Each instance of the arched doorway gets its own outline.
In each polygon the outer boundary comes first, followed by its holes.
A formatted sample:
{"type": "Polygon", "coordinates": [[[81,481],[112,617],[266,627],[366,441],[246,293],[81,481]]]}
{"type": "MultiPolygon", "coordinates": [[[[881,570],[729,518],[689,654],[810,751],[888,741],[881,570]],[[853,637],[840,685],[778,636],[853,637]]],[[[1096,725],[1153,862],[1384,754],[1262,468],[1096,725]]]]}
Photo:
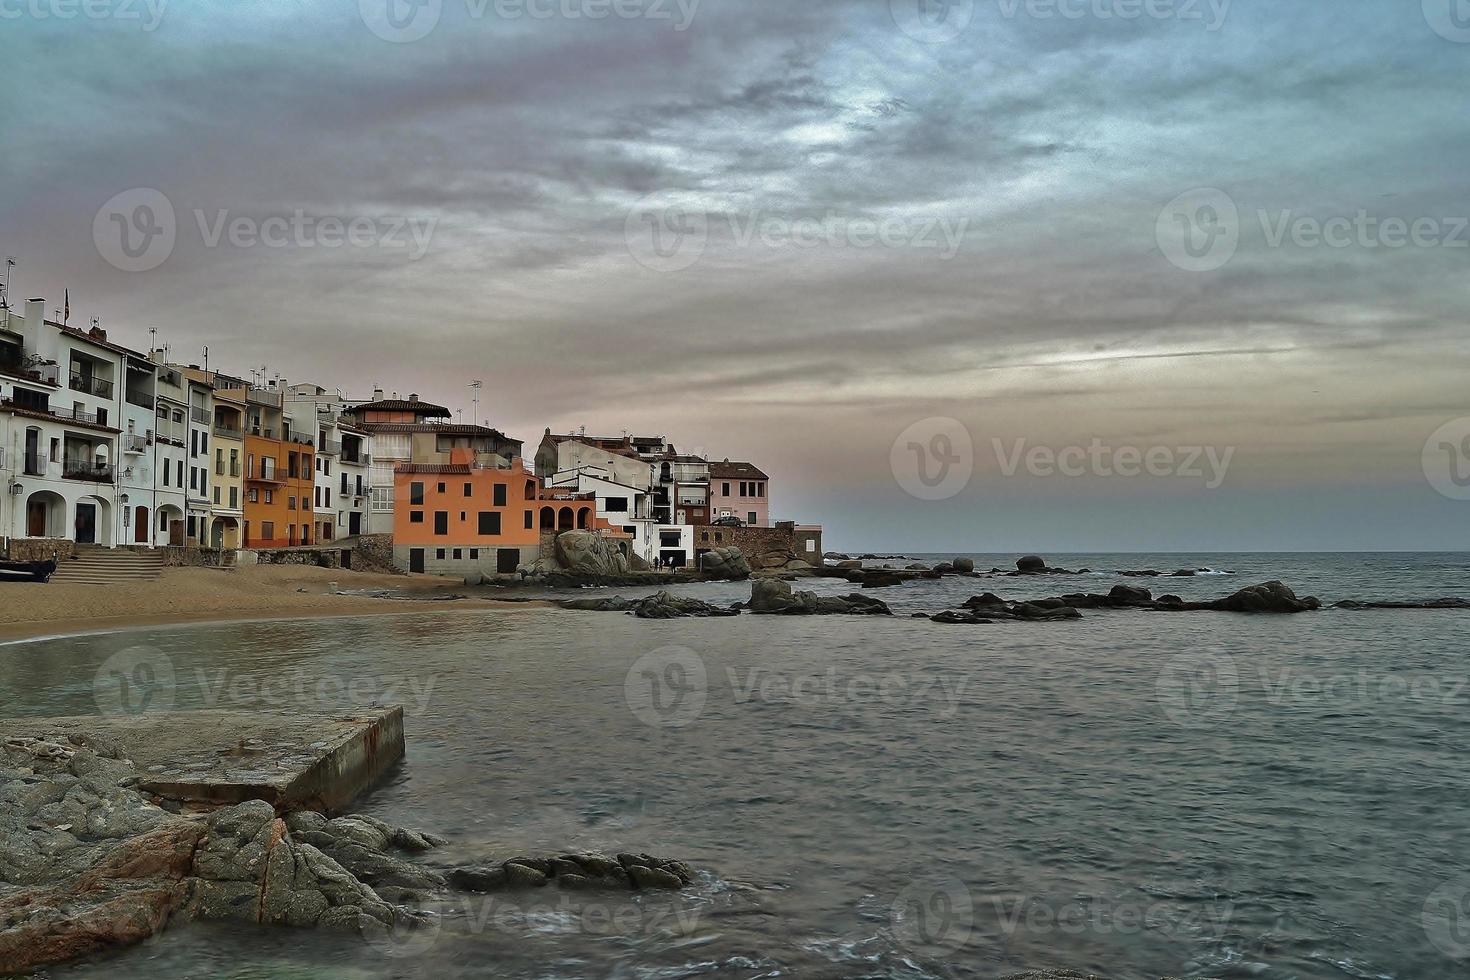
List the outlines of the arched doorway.
{"type": "Polygon", "coordinates": [[[65,523],[66,508],[64,499],[58,494],[52,491],[41,490],[32,493],[26,501],[26,536],[33,538],[66,538],[65,523]]]}
{"type": "Polygon", "coordinates": [[[185,542],[185,516],[183,510],[173,505],[162,505],[157,509],[156,534],[155,543],[160,546],[183,546],[185,542]]]}
{"type": "Polygon", "coordinates": [[[559,512],[558,517],[558,530],[574,530],[575,518],[572,508],[568,507],[562,507],[559,512]]]}
{"type": "Polygon", "coordinates": [[[590,508],[578,508],[577,517],[577,527],[584,530],[588,528],[589,524],[589,520],[590,508]]]}
{"type": "Polygon", "coordinates": [[[210,538],[210,547],[214,550],[232,550],[239,547],[239,522],[233,518],[218,518],[212,524],[210,538]]]}
{"type": "Polygon", "coordinates": [[[542,507],[540,512],[539,525],[541,530],[555,530],[556,522],[556,513],[554,507],[542,507]]]}
{"type": "MultiPolygon", "coordinates": [[[[78,499],[74,508],[73,521],[73,539],[76,543],[84,545],[102,545],[111,547],[112,543],[110,505],[106,500],[95,496],[86,496],[78,499]]],[[[106,457],[99,453],[99,459],[106,457]]]]}

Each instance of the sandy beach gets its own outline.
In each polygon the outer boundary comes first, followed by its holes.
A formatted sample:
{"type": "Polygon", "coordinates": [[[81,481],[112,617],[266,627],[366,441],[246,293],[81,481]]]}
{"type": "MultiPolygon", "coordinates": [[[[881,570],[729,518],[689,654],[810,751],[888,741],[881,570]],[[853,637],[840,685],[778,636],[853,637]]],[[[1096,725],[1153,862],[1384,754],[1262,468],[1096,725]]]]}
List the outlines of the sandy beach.
{"type": "Polygon", "coordinates": [[[445,611],[487,609],[520,610],[550,605],[542,602],[527,603],[477,599],[428,604],[390,598],[332,594],[331,583],[341,590],[390,589],[428,599],[465,593],[460,580],[429,576],[410,577],[303,566],[269,565],[226,570],[202,568],[167,568],[158,580],[133,582],[126,588],[60,583],[8,583],[0,594],[0,641],[158,625],[281,618],[408,614],[418,610],[445,611]]]}

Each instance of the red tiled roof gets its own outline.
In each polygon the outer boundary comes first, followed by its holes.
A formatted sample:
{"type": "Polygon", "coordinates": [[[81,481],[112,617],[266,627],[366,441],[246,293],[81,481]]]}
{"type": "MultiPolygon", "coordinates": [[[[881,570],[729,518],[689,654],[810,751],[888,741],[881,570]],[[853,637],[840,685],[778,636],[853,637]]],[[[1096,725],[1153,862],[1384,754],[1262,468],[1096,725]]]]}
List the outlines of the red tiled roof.
{"type": "Polygon", "coordinates": [[[471,473],[471,467],[466,464],[401,464],[395,467],[395,473],[413,475],[467,475],[471,473]]]}
{"type": "Polygon", "coordinates": [[[425,417],[451,418],[452,414],[447,408],[422,401],[389,399],[344,407],[344,412],[359,413],[371,411],[409,411],[425,417]]]}

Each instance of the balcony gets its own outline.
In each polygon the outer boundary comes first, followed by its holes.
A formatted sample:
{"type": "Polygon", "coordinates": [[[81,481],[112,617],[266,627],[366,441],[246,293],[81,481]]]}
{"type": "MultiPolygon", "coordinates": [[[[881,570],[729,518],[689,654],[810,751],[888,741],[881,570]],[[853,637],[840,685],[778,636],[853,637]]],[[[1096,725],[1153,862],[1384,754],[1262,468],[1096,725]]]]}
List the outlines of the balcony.
{"type": "Polygon", "coordinates": [[[200,423],[209,424],[211,420],[207,410],[199,407],[190,407],[190,417],[192,421],[200,423]]]}
{"type": "Polygon", "coordinates": [[[264,469],[258,474],[251,474],[246,476],[247,480],[255,482],[275,484],[285,484],[286,480],[284,476],[277,470],[273,468],[271,469],[264,469]]]}
{"type": "Polygon", "coordinates": [[[141,454],[145,453],[151,441],[146,437],[140,435],[130,434],[123,437],[123,446],[124,452],[132,454],[141,454]]]}
{"type": "Polygon", "coordinates": [[[365,453],[358,453],[353,455],[344,455],[340,458],[340,462],[348,465],[369,466],[371,463],[371,456],[365,453]]]}
{"type": "Polygon", "coordinates": [[[237,427],[216,421],[213,427],[213,431],[216,436],[237,441],[243,439],[243,430],[237,427]]]}
{"type": "Polygon", "coordinates": [[[339,440],[323,439],[320,442],[320,452],[329,455],[340,455],[342,450],[342,444],[339,440]]]}
{"type": "Polygon", "coordinates": [[[293,443],[310,447],[314,445],[314,439],[308,436],[300,434],[291,434],[285,437],[285,440],[293,443]]]}
{"type": "Polygon", "coordinates": [[[73,371],[69,377],[68,386],[71,390],[110,400],[113,396],[114,387],[112,382],[73,371]]]}
{"type": "Polygon", "coordinates": [[[82,459],[66,459],[63,464],[63,477],[67,479],[98,483],[114,483],[114,467],[110,465],[82,459]]]}
{"type": "Polygon", "coordinates": [[[129,388],[125,393],[125,400],[130,404],[136,406],[150,409],[155,407],[154,399],[152,395],[146,392],[140,392],[129,388]]]}
{"type": "Polygon", "coordinates": [[[73,421],[89,424],[100,424],[98,414],[85,412],[75,409],[56,409],[52,413],[58,420],[73,421]]]}
{"type": "Polygon", "coordinates": [[[23,469],[24,475],[45,477],[47,470],[48,459],[40,452],[26,452],[24,456],[23,469]]]}
{"type": "Polygon", "coordinates": [[[261,438],[273,440],[279,439],[277,432],[271,428],[262,426],[253,426],[249,431],[250,435],[261,438]]]}

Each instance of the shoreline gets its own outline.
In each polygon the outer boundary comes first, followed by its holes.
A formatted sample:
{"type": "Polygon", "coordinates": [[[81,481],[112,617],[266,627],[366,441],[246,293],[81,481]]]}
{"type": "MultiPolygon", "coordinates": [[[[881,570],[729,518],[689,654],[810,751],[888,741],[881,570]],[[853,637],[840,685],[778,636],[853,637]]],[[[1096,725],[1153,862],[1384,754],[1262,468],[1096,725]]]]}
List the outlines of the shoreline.
{"type": "Polygon", "coordinates": [[[170,568],[159,579],[135,583],[125,591],[104,586],[18,583],[6,584],[1,594],[7,616],[0,618],[0,646],[162,627],[180,627],[249,622],[287,622],[291,620],[411,615],[424,612],[474,612],[556,608],[545,600],[514,601],[469,597],[452,602],[432,601],[443,596],[464,594],[459,581],[434,577],[414,578],[302,566],[258,566],[234,570],[170,568]],[[391,589],[406,598],[339,594],[328,590],[334,581],[342,589],[391,589]]]}

